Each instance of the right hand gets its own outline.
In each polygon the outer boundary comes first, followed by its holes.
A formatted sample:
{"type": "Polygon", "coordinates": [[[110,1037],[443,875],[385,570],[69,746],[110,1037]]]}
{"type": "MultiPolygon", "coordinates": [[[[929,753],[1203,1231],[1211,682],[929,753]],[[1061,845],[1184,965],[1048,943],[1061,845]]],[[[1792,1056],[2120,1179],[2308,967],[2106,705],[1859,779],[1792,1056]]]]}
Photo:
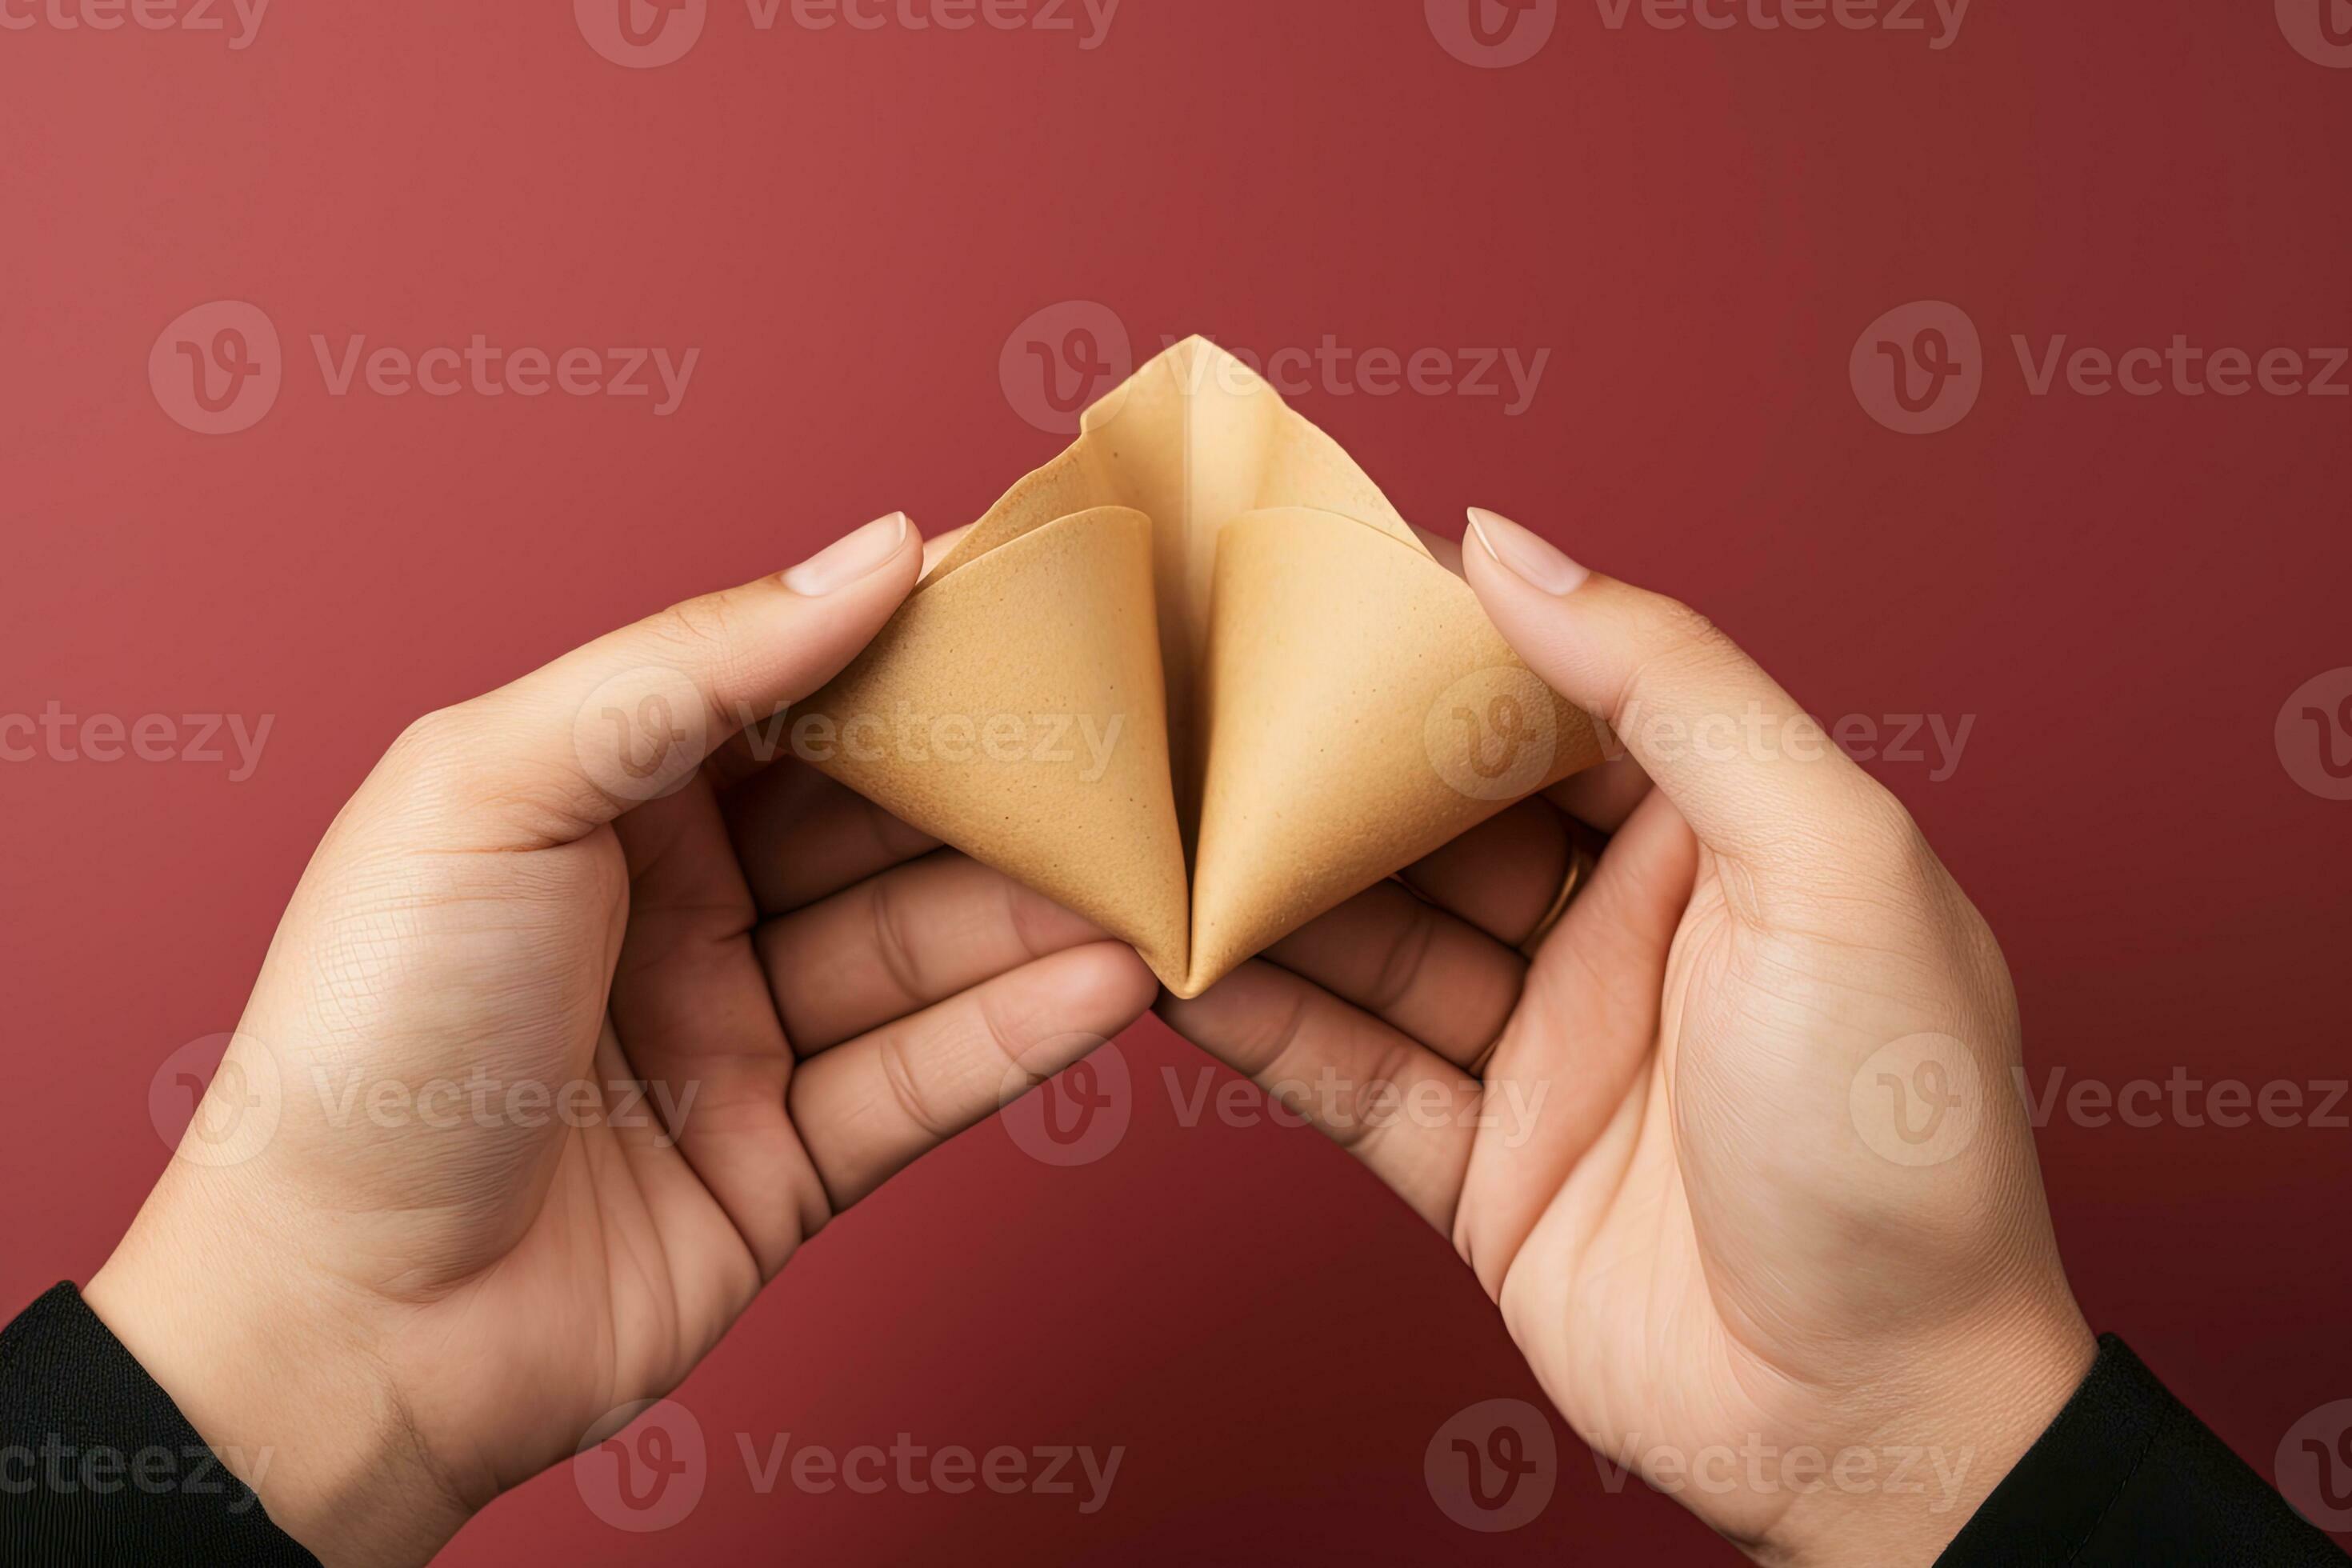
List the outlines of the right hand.
{"type": "Polygon", "coordinates": [[[1298,1104],[1454,1243],[1566,1419],[1609,1460],[1643,1473],[1761,1562],[1929,1563],[2054,1415],[2088,1370],[2095,1345],[2063,1278],[2022,1103],[2011,1086],[2021,1045],[2011,981],[1990,932],[1901,807],[1718,629],[1676,603],[1584,571],[1526,529],[1478,512],[1465,574],[1507,640],[1557,692],[1606,719],[1632,754],[1493,820],[1294,934],[1196,1000],[1161,999],[1171,1025],[1270,1090],[1336,1080],[1354,1092],[1298,1104]],[[1519,953],[1563,882],[1571,830],[1561,808],[1613,837],[1586,888],[1528,960],[1519,953]],[[1455,1113],[1413,1116],[1414,1091],[1455,1113]]]}

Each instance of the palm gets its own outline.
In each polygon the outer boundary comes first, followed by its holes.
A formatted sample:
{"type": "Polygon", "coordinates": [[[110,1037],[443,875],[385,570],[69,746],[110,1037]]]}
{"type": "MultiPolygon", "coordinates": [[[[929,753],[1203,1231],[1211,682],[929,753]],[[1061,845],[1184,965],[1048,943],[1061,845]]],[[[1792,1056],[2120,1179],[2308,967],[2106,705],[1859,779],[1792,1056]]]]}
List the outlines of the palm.
{"type": "MultiPolygon", "coordinates": [[[[1498,1073],[1526,1071],[1514,1058],[1559,1062],[1572,1040],[1580,1071],[1540,1152],[1474,1151],[1458,1235],[1481,1234],[1494,1213],[1543,1211],[1503,1269],[1496,1300],[1538,1379],[1569,1422],[1619,1471],[1639,1473],[1646,1455],[1661,1447],[1683,1457],[1759,1440],[1780,1448],[1815,1437],[1769,1393],[1780,1380],[1722,1310],[1695,1217],[1677,1123],[1706,1075],[1683,1069],[1718,1043],[1713,1020],[1738,1017],[1759,1000],[1738,984],[1738,933],[1711,867],[1703,868],[1683,909],[1670,868],[1617,866],[1615,883],[1655,902],[1612,931],[1570,919],[1554,936],[1546,958],[1585,979],[1611,973],[1609,984],[1562,986],[1523,1004],[1496,1056],[1498,1073]]],[[[1746,1517],[1714,1519],[1718,1529],[1753,1538],[1771,1521],[1748,1505],[1746,1517]]]]}
{"type": "Polygon", "coordinates": [[[1180,1031],[1265,1086],[1331,1072],[1360,1091],[1318,1121],[1456,1245],[1564,1415],[1608,1458],[1680,1475],[1682,1501],[1766,1557],[1932,1561],[1975,1496],[2041,1431],[2088,1365],[2092,1342],[2059,1268],[2025,1118],[2001,1089],[2020,1053],[2014,997],[1990,935],[1900,806],[1717,629],[1685,607],[1583,569],[1532,531],[1475,509],[1464,574],[1512,648],[1556,693],[1601,720],[1626,753],[1511,809],[1299,931],[1199,999],[1162,1005],[1180,1031]],[[1958,1461],[1931,1502],[1856,1496],[1849,1468],[1892,1447],[1958,1461]],[[1533,941],[1570,867],[1569,818],[1613,836],[1588,883],[1540,944],[1533,941]],[[1370,1121],[1360,1108],[1398,1103],[1397,1089],[1472,1107],[1472,1118],[1370,1121]]]}
{"type": "MultiPolygon", "coordinates": [[[[1685,1461],[1708,1448],[1831,1444],[1854,1415],[1843,1396],[1885,1372],[1866,1359],[1887,1305],[1857,1288],[1853,1233],[1862,1216],[1849,1172],[1808,1161],[1812,1148],[1851,1152],[1847,1071],[1816,1069],[1916,1031],[1954,1027],[1949,1013],[1901,998],[1905,987],[1841,973],[1842,954],[1869,948],[1879,969],[1949,965],[1951,954],[1898,951],[1925,924],[1877,898],[1828,905],[1822,918],[1768,927],[1664,795],[1651,793],[1623,820],[1589,885],[1529,963],[1507,944],[1526,936],[1559,883],[1572,829],[1549,802],[1528,802],[1305,929],[1202,998],[1163,1005],[1177,1028],[1275,1091],[1327,1066],[1356,1084],[1442,1082],[1479,1112],[1434,1123],[1330,1130],[1444,1233],[1495,1299],[1539,1380],[1571,1425],[1612,1463],[1633,1468],[1661,1446],[1685,1461]],[[1797,1323],[1842,1329],[1852,1354],[1830,1363],[1797,1323]]],[[[1789,1494],[1741,1495],[1706,1510],[1717,1527],[1741,1535],[1767,1528],[1789,1494]]],[[[1997,1030],[1997,994],[1969,1032],[1997,1030]]]]}
{"type": "Polygon", "coordinates": [[[554,1462],[680,1382],[808,1235],[945,1132],[996,1109],[1009,1054],[1053,1023],[1038,1079],[1134,1016],[1149,994],[1139,961],[1087,924],[930,843],[792,762],[752,773],[722,759],[682,788],[570,842],[515,852],[420,856],[372,903],[349,885],[332,837],[288,921],[315,899],[337,910],[331,949],[278,970],[305,994],[278,998],[266,975],[256,1010],[294,1004],[332,1027],[305,1038],[372,1042],[374,1071],[406,1087],[451,1080],[472,1093],[433,1137],[365,1115],[279,1142],[308,1155],[295,1183],[342,1213],[321,1263],[388,1316],[391,1371],[417,1426],[476,1504],[554,1462]],[[360,992],[326,983],[394,922],[405,952],[400,985],[360,992]],[[926,955],[912,972],[897,956],[900,941],[926,955]]]}
{"type": "Polygon", "coordinates": [[[410,727],[335,821],[283,918],[242,1023],[173,1167],[88,1293],[93,1306],[215,1445],[291,1455],[268,1475],[270,1512],[323,1557],[422,1561],[477,1507],[676,1384],[808,1235],[913,1160],[1136,1019],[1154,988],[1139,959],[1093,926],[938,846],[790,760],[768,765],[784,713],[842,670],[915,585],[924,552],[907,518],[892,513],[785,572],[675,606],[410,727]],[[240,1289],[186,1300],[230,1234],[240,1289]],[[257,1339],[299,1378],[239,1377],[257,1339]],[[276,1115],[247,1116],[268,1085],[280,1086],[276,1115]]]}
{"type": "MultiPolygon", "coordinates": [[[[422,1346],[444,1342],[462,1321],[481,1360],[449,1371],[446,1384],[419,1398],[446,1407],[446,1430],[487,1468],[496,1487],[516,1485],[591,1437],[605,1436],[635,1404],[675,1386],[749,1301],[760,1280],[751,1258],[719,1208],[678,1153],[607,1126],[567,1130],[550,1151],[541,1201],[516,1240],[493,1264],[461,1281],[417,1315],[410,1334],[422,1346]]],[[[428,1377],[438,1364],[428,1355],[416,1363],[428,1377]]]]}

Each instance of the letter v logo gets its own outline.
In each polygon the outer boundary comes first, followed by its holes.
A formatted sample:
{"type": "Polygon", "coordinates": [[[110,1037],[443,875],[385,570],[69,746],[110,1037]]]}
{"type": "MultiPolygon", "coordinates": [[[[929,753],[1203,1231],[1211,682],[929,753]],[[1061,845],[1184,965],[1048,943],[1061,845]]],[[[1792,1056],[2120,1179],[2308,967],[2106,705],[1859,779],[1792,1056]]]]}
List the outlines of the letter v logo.
{"type": "Polygon", "coordinates": [[[150,386],[163,410],[184,428],[205,435],[232,435],[256,426],[273,407],[282,385],[283,358],[278,336],[270,318],[255,305],[236,300],[215,300],[185,311],[163,331],[150,351],[150,386]]]}
{"type": "Polygon", "coordinates": [[[1424,1479],[1433,1500],[1447,1517],[1468,1530],[1483,1533],[1507,1532],[1529,1523],[1544,1510],[1556,1489],[1558,1449],[1550,1421],[1543,1412],[1522,1400],[1498,1397],[1465,1408],[1440,1426],[1424,1449],[1424,1479]]]}
{"type": "Polygon", "coordinates": [[[2352,1531],[2352,1399],[2340,1399],[2314,1409],[2291,1426],[2275,1449],[2273,1477],[2281,1494],[2312,1524],[2326,1531],[2352,1531]]]}
{"type": "Polygon", "coordinates": [[[572,1465],[575,1486],[591,1512],[609,1526],[632,1533],[657,1532],[679,1524],[695,1510],[704,1492],[709,1470],[707,1445],[699,1422],[685,1405],[667,1398],[618,1407],[591,1427],[572,1465]]]}
{"type": "Polygon", "coordinates": [[[2276,14],[2283,34],[2296,51],[2317,65],[2336,69],[2352,68],[2352,0],[2275,0],[2276,14]]]}
{"type": "Polygon", "coordinates": [[[1465,65],[1486,69],[1507,68],[1526,62],[1545,47],[1558,23],[1559,0],[1424,0],[1425,16],[1432,34],[1448,53],[1465,65]]]}
{"type": "Polygon", "coordinates": [[[2352,800],[2352,667],[2343,667],[2315,676],[2292,693],[2279,710],[2274,726],[2274,739],[2281,763],[2293,781],[2315,797],[2338,801],[2352,800]]]}
{"type": "Polygon", "coordinates": [[[1895,308],[1869,324],[1855,342],[1848,363],[1852,387],[1864,410],[1885,427],[1907,435],[1929,435],[1948,430],[1966,417],[1980,396],[1985,369],[1980,340],[1973,321],[1958,306],[1940,300],[1920,300],[1895,308]]]}
{"type": "Polygon", "coordinates": [[[597,53],[614,64],[635,69],[655,68],[675,63],[694,47],[705,28],[709,0],[574,0],[575,19],[583,37],[597,53]]]}

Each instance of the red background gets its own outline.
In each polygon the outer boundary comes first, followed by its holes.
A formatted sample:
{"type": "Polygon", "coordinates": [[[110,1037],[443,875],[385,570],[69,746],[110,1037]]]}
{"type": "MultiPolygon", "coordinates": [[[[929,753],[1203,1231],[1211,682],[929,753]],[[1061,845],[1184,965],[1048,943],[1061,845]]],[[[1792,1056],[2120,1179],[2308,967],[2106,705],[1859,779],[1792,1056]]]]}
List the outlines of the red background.
{"type": "MultiPolygon", "coordinates": [[[[2288,692],[2352,657],[2346,633],[2352,400],[2029,395],[2008,342],[2303,348],[2352,342],[2345,181],[2352,81],[2289,48],[2267,0],[1979,1],[1948,51],[1915,33],[1612,30],[1581,0],[1528,64],[1475,70],[1440,49],[1414,0],[1126,0],[1102,47],[1034,31],[751,27],[740,0],[716,0],[698,47],[666,69],[625,71],[594,54],[564,4],[281,5],[242,52],[214,33],[0,31],[0,507],[6,562],[0,711],[274,713],[263,764],[0,763],[7,848],[0,928],[16,1110],[0,1150],[0,1311],[98,1266],[163,1161],[144,1087],[171,1050],[231,1026],[286,894],[329,816],[402,724],[664,602],[788,564],[845,527],[900,505],[934,531],[967,521],[1059,442],[1021,421],[998,382],[1000,349],[1032,311],[1073,298],[1108,304],[1144,351],[1196,330],[1236,346],[1553,350],[1533,407],[1514,420],[1496,399],[1308,392],[1295,401],[1362,458],[1409,515],[1449,531],[1472,500],[1528,519],[1595,564],[1703,605],[1820,713],[1976,715],[1958,771],[1877,763],[1991,920],[2016,971],[2036,1077],[2341,1079],[2352,809],[2297,787],[2271,738],[2288,692]],[[309,334],[423,349],[482,332],[500,346],[698,345],[703,358],[677,415],[614,399],[327,396],[309,334]],[[1849,350],[1881,311],[1922,298],[1964,307],[1990,356],[1981,404],[1953,431],[1915,438],[1874,425],[1847,383],[1849,350]],[[175,315],[219,298],[259,304],[286,340],[286,390],[257,428],[210,438],[175,426],[148,387],[148,349],[175,315]]],[[[490,1509],[447,1561],[1374,1561],[1727,1560],[1680,1508],[1632,1486],[1612,1497],[1575,1447],[1538,1522],[1493,1538],[1450,1524],[1422,1484],[1422,1447],[1448,1415],[1489,1395],[1540,1398],[1467,1271],[1368,1176],[1307,1131],[1180,1125],[1160,1076],[1198,1059],[1151,1022],[1122,1042],[1140,1086],[1131,1132],[1097,1164],[1047,1170],[989,1124],[904,1176],[801,1257],[683,1392],[717,1458],[699,1510],[665,1536],[613,1531],[559,1471],[490,1509]],[[1087,1518],[1066,1498],[754,1494],[732,1452],[736,1431],[806,1442],[1127,1446],[1110,1506],[1087,1518]]],[[[2119,1330],[2260,1469],[2302,1413],[2352,1393],[2344,1236],[2352,1131],[2075,1126],[2057,1119],[2042,1150],[2073,1280],[2095,1325],[2119,1330]]]]}

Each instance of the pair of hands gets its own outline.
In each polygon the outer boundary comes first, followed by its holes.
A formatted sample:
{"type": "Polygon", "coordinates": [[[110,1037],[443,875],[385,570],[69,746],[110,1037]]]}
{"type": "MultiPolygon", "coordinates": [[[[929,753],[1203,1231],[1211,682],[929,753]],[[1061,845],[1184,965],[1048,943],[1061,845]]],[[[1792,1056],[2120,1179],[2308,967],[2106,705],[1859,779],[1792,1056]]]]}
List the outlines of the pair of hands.
{"type": "MultiPolygon", "coordinates": [[[[1008,1075],[1041,1081],[1152,1007],[1157,983],[1127,946],[789,760],[762,766],[737,731],[814,691],[868,641],[919,577],[924,544],[895,514],[782,574],[677,606],[408,729],[332,824],[289,907],[206,1106],[87,1300],[226,1459],[272,1453],[252,1482],[274,1520],[331,1564],[421,1563],[498,1493],[568,1458],[612,1413],[676,1387],[806,1237],[917,1156],[999,1109],[1008,1075]],[[247,1128],[251,1148],[202,1146],[206,1127],[247,1128]]],[[[1628,754],[1509,811],[1297,932],[1196,1000],[1160,1003],[1175,1029],[1262,1085],[1338,1081],[1349,1094],[1298,1106],[1454,1242],[1567,1421],[1612,1461],[1649,1475],[1760,1562],[1930,1563],[2081,1381],[2095,1347],[2062,1274],[2022,1107],[2002,1091],[2021,1046],[2008,972],[1987,929],[1901,809],[1728,640],[1683,606],[1580,569],[1529,531],[1477,511],[1463,571],[1506,638],[1555,690],[1608,721],[1628,754]],[[1939,1488],[1840,1485],[1793,1455],[1937,1455],[1939,1488]],[[1582,834],[1610,837],[1580,895],[1526,958],[1582,834]],[[1380,1114],[1420,1093],[1447,1116],[1380,1114]],[[1905,1119],[1913,1089],[1929,1097],[1927,1134],[1905,1119]]]]}

